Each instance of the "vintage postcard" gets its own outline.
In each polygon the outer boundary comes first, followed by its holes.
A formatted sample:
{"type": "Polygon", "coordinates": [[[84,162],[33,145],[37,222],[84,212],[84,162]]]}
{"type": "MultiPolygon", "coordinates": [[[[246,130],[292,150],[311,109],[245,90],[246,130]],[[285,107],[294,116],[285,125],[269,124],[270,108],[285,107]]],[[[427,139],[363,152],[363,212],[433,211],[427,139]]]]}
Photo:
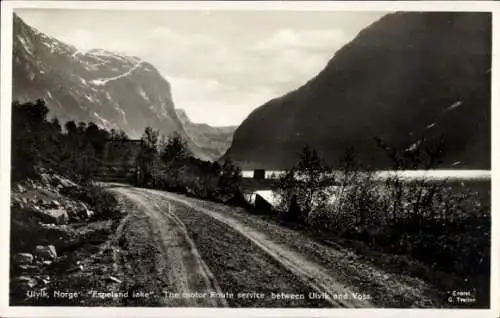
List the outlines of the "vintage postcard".
{"type": "Polygon", "coordinates": [[[498,317],[499,292],[498,213],[493,195],[498,174],[498,123],[493,120],[499,107],[495,34],[496,7],[493,2],[357,2],[264,2],[2,1],[1,191],[2,217],[2,317],[151,316],[389,316],[412,315],[449,316],[498,317]]]}

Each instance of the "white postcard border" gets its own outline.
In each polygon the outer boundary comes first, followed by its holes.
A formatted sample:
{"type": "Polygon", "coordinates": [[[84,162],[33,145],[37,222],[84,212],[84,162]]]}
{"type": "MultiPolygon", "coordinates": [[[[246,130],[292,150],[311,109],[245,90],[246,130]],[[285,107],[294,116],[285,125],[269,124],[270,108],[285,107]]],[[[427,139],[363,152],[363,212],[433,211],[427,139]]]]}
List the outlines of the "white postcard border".
{"type": "Polygon", "coordinates": [[[168,1],[13,1],[2,1],[1,20],[1,43],[0,172],[0,258],[0,316],[5,317],[139,317],[220,317],[224,316],[255,317],[381,317],[420,317],[424,315],[428,317],[500,317],[500,286],[500,196],[495,196],[500,190],[500,79],[499,45],[500,28],[499,13],[500,5],[493,1],[365,1],[346,2],[314,1],[230,1],[168,1]],[[471,309],[454,309],[450,310],[428,309],[257,309],[253,308],[237,309],[193,308],[129,308],[81,307],[9,307],[9,243],[10,223],[9,219],[10,201],[10,136],[12,64],[12,13],[14,8],[77,9],[120,10],[264,10],[321,11],[325,10],[344,11],[468,11],[491,12],[493,16],[492,93],[492,175],[492,243],[490,284],[491,288],[491,304],[490,309],[475,310],[471,309]]]}

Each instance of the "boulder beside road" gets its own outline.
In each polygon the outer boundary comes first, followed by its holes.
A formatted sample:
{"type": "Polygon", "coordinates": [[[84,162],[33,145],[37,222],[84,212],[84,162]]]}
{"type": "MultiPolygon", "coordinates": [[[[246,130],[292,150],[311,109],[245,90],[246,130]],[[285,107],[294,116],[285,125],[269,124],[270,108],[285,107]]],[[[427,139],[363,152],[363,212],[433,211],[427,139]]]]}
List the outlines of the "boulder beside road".
{"type": "Polygon", "coordinates": [[[28,253],[16,253],[14,257],[14,262],[18,265],[30,264],[33,262],[34,258],[32,254],[28,253]]]}
{"type": "Polygon", "coordinates": [[[47,260],[54,261],[57,257],[56,248],[52,245],[37,245],[35,249],[34,254],[37,258],[39,258],[43,260],[47,260]]]}
{"type": "Polygon", "coordinates": [[[35,287],[37,284],[36,280],[30,277],[26,276],[19,276],[21,277],[17,277],[12,280],[12,284],[13,284],[19,289],[25,291],[29,290],[35,287]]]}
{"type": "Polygon", "coordinates": [[[61,208],[55,209],[40,210],[38,214],[40,215],[42,219],[45,223],[62,224],[67,224],[69,219],[68,214],[66,210],[60,207],[61,208]]]}

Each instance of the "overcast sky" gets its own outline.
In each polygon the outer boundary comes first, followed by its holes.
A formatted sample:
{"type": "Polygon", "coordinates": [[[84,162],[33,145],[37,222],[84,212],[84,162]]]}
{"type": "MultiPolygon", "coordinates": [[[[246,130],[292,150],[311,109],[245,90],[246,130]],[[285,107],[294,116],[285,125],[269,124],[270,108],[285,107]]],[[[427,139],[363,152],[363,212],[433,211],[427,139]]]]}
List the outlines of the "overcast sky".
{"type": "Polygon", "coordinates": [[[193,122],[203,122],[213,125],[238,125],[254,109],[269,100],[299,87],[320,72],[336,51],[355,37],[358,32],[384,15],[383,12],[342,12],[246,11],[119,11],[24,9],[15,11],[25,22],[50,36],[82,49],[101,48],[137,56],[153,64],[171,84],[175,107],[185,109],[193,122]]]}

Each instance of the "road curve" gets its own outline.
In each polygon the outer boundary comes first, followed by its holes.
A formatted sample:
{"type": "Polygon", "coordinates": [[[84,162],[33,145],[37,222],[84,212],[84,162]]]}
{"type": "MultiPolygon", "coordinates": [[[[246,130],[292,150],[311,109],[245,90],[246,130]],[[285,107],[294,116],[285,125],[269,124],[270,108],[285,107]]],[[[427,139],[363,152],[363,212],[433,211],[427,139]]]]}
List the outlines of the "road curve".
{"type": "MultiPolygon", "coordinates": [[[[168,286],[164,292],[192,294],[191,295],[206,293],[222,293],[212,274],[200,256],[194,244],[187,234],[186,230],[181,222],[172,214],[167,212],[145,196],[129,187],[113,187],[108,190],[132,203],[135,208],[131,208],[128,212],[147,219],[149,223],[149,229],[144,229],[154,232],[152,236],[159,240],[162,259],[155,262],[157,266],[161,262],[162,272],[167,276],[168,286]]],[[[190,307],[228,307],[225,298],[215,297],[194,297],[164,298],[162,302],[166,305],[170,305],[190,307]]]]}
{"type": "Polygon", "coordinates": [[[141,215],[152,223],[153,233],[147,241],[161,236],[164,252],[170,256],[159,258],[160,262],[174,262],[181,270],[178,277],[176,271],[170,271],[171,281],[178,281],[176,289],[201,290],[198,286],[186,284],[192,277],[199,277],[194,281],[203,281],[201,289],[220,291],[219,284],[223,291],[261,291],[269,295],[275,293],[319,294],[327,296],[319,300],[310,296],[297,301],[268,299],[258,301],[228,299],[226,303],[210,303],[205,306],[224,306],[239,307],[330,307],[357,308],[376,307],[435,308],[446,307],[441,292],[422,280],[403,274],[389,272],[375,266],[352,251],[339,245],[324,244],[303,233],[248,213],[242,209],[159,190],[147,189],[108,183],[107,187],[129,200],[137,209],[131,216],[141,215]],[[179,240],[184,242],[180,251],[175,252],[179,240]]]}
{"type": "Polygon", "coordinates": [[[144,189],[144,191],[161,196],[167,199],[181,203],[205,214],[227,225],[247,238],[291,272],[313,290],[319,293],[324,293],[330,296],[324,299],[335,307],[353,308],[374,307],[368,300],[359,298],[353,291],[346,286],[339,283],[335,278],[328,274],[327,270],[321,266],[308,260],[304,256],[293,251],[282,245],[275,243],[267,237],[265,233],[250,227],[235,219],[212,210],[197,205],[187,199],[177,197],[166,192],[156,190],[144,189]],[[351,297],[337,297],[340,295],[348,295],[351,297]]]}
{"type": "MultiPolygon", "coordinates": [[[[207,216],[225,224],[245,237],[278,262],[287,270],[292,273],[312,291],[328,295],[325,300],[333,307],[355,308],[366,307],[374,307],[367,299],[362,299],[354,292],[331,276],[325,268],[308,260],[303,256],[289,249],[285,246],[275,243],[266,236],[266,234],[248,226],[231,217],[199,206],[194,203],[162,191],[148,189],[119,187],[113,189],[137,203],[143,212],[162,223],[161,227],[166,246],[173,246],[177,248],[177,243],[172,244],[173,241],[178,240],[175,236],[180,235],[188,242],[191,247],[190,257],[193,260],[186,260],[191,264],[196,262],[197,266],[190,268],[195,272],[191,273],[203,277],[213,277],[189,238],[182,222],[172,212],[169,202],[177,202],[197,211],[201,212],[207,216]],[[163,213],[158,203],[158,197],[165,198],[169,213],[163,213]],[[348,297],[339,297],[339,295],[348,295],[348,297]],[[177,229],[172,233],[172,228],[177,229]],[[162,216],[166,220],[160,220],[162,216]]],[[[174,261],[177,254],[181,255],[180,251],[170,251],[171,257],[174,261]]],[[[179,271],[180,277],[192,274],[185,271],[179,271]]],[[[186,281],[186,277],[178,279],[183,289],[182,282],[186,281]]],[[[209,286],[215,286],[212,282],[209,286]]],[[[188,268],[178,265],[184,269],[188,268]]],[[[208,282],[208,278],[203,279],[208,282]]]]}

